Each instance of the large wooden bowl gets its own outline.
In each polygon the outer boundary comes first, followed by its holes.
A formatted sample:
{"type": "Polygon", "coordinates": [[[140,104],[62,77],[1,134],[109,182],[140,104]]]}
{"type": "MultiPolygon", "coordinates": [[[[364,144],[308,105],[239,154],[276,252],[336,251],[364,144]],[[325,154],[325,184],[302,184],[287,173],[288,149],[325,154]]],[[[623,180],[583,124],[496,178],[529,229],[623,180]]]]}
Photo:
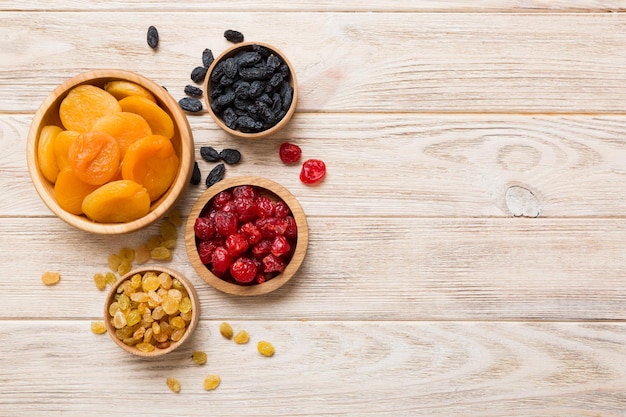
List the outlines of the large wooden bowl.
{"type": "Polygon", "coordinates": [[[192,265],[200,277],[211,286],[225,293],[241,296],[255,296],[269,293],[279,288],[285,284],[294,276],[304,260],[308,245],[309,232],[305,214],[297,199],[285,188],[279,184],[268,179],[251,176],[242,176],[222,180],[203,193],[194,205],[188,217],[185,233],[185,241],[188,256],[192,265]],[[205,209],[214,196],[221,192],[242,185],[251,185],[260,189],[263,194],[284,201],[291,211],[297,225],[297,241],[292,257],[283,272],[261,284],[242,285],[224,280],[213,274],[201,261],[198,253],[197,242],[194,229],[196,219],[203,214],[205,209]]]}
{"type": "Polygon", "coordinates": [[[225,131],[234,136],[246,139],[260,139],[274,134],[284,127],[288,123],[295,111],[297,103],[298,93],[298,88],[296,76],[293,66],[284,54],[275,47],[265,43],[257,42],[241,42],[227,49],[215,59],[209,68],[204,83],[204,98],[206,106],[210,115],[218,126],[225,131]],[[242,51],[251,51],[254,45],[266,48],[281,59],[289,67],[289,75],[286,79],[290,84],[293,89],[293,96],[291,104],[283,118],[270,128],[259,132],[247,133],[237,129],[232,129],[228,127],[222,118],[212,110],[213,99],[211,96],[214,87],[211,79],[211,75],[216,66],[220,63],[242,51]]]}
{"type": "Polygon", "coordinates": [[[165,215],[173,208],[188,186],[192,174],[194,158],[194,144],[191,130],[186,116],[176,101],[163,87],[141,75],[126,71],[105,69],[82,73],[62,83],[44,100],[33,118],[28,135],[27,146],[27,163],[32,182],[41,198],[51,211],[64,221],[77,228],[88,232],[100,234],[121,234],[136,231],[155,222],[165,215]],[[71,89],[79,85],[87,84],[103,87],[105,83],[115,80],[124,80],[133,82],[146,88],[154,95],[160,107],[168,113],[174,123],[175,133],[171,140],[180,162],[178,173],[171,186],[162,196],[152,203],[148,215],[127,223],[97,223],[82,215],[72,214],[62,209],[56,201],[53,184],[46,180],[38,166],[37,151],[39,137],[43,126],[50,125],[63,126],[59,117],[59,106],[71,89]]]}
{"type": "Polygon", "coordinates": [[[177,271],[167,268],[159,266],[152,266],[135,269],[123,276],[110,290],[106,298],[104,309],[104,320],[108,333],[115,344],[125,351],[141,357],[148,358],[160,357],[176,349],[185,343],[192,334],[197,326],[200,315],[200,304],[196,290],[187,278],[177,271]],[[168,273],[172,279],[177,279],[183,284],[189,296],[192,306],[192,315],[191,320],[187,325],[186,330],[182,338],[176,342],[172,342],[170,346],[162,349],[156,348],[151,352],[144,352],[131,345],[126,344],[121,340],[117,338],[115,333],[116,329],[111,322],[111,317],[109,313],[109,306],[115,299],[119,287],[126,281],[130,280],[132,276],[138,273],[142,275],[151,271],[155,272],[158,276],[162,271],[168,273]]]}

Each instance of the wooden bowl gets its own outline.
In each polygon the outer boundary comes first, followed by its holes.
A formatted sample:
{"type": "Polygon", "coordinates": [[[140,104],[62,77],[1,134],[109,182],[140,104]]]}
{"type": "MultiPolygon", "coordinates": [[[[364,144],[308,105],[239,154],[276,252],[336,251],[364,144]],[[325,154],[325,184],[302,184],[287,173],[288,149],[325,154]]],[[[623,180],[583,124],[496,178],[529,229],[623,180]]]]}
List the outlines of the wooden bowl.
{"type": "Polygon", "coordinates": [[[80,74],[62,83],[44,100],[33,118],[28,135],[27,146],[27,163],[32,182],[41,198],[51,211],[67,223],[77,228],[88,232],[100,234],[121,234],[136,231],[157,221],[173,208],[188,186],[192,174],[194,158],[194,144],[191,130],[186,116],[176,101],[164,88],[152,81],[138,74],[121,70],[95,70],[80,74]],[[179,159],[179,170],[170,188],[160,197],[152,202],[149,213],[143,217],[126,223],[97,223],[82,215],[71,214],[60,207],[55,198],[54,185],[47,180],[42,173],[38,164],[37,151],[40,133],[45,125],[56,125],[63,128],[59,115],[59,106],[71,89],[79,85],[87,84],[103,87],[105,83],[114,80],[126,80],[141,85],[152,93],[160,107],[168,113],[174,123],[175,132],[171,140],[179,159]]]}
{"type": "Polygon", "coordinates": [[[293,277],[303,262],[307,250],[309,233],[305,214],[297,199],[285,188],[279,184],[264,178],[249,176],[243,176],[222,180],[205,191],[193,206],[187,221],[185,235],[187,253],[191,263],[200,277],[213,287],[225,293],[242,296],[252,296],[265,294],[273,291],[281,287],[293,277]],[[269,197],[274,200],[282,200],[289,208],[297,226],[297,241],[290,260],[282,272],[270,279],[260,284],[256,283],[247,285],[235,283],[222,279],[211,272],[207,266],[202,263],[198,250],[194,227],[196,219],[205,213],[205,209],[216,195],[221,192],[242,185],[251,185],[257,188],[261,194],[269,197]]]}
{"type": "Polygon", "coordinates": [[[243,42],[230,47],[217,57],[208,69],[204,82],[204,98],[206,106],[210,115],[220,128],[234,136],[246,139],[257,139],[269,136],[277,132],[287,124],[295,112],[298,95],[298,88],[296,76],[293,66],[283,53],[271,45],[259,42],[243,42]],[[252,51],[255,45],[265,48],[278,57],[286,64],[289,70],[289,74],[285,79],[290,84],[293,89],[293,97],[290,105],[285,114],[278,122],[268,129],[257,132],[244,132],[238,129],[234,129],[228,126],[224,121],[221,116],[215,113],[212,107],[214,100],[211,96],[214,89],[214,85],[211,79],[211,75],[218,64],[230,58],[243,51],[252,51]]]}
{"type": "Polygon", "coordinates": [[[171,269],[159,266],[152,266],[135,269],[123,276],[110,290],[107,296],[104,306],[104,320],[108,333],[113,341],[122,349],[137,356],[149,358],[162,356],[176,349],[187,341],[198,324],[200,313],[200,305],[197,293],[193,286],[183,275],[176,271],[171,269]],[[166,348],[156,348],[150,352],[144,352],[131,345],[126,344],[116,336],[116,329],[112,322],[112,318],[109,312],[109,307],[114,301],[120,287],[124,282],[128,281],[136,274],[141,274],[142,276],[147,272],[155,272],[157,275],[164,272],[170,275],[172,279],[176,279],[182,283],[190,298],[192,307],[191,314],[191,319],[188,323],[184,334],[180,340],[173,342],[166,348]]]}

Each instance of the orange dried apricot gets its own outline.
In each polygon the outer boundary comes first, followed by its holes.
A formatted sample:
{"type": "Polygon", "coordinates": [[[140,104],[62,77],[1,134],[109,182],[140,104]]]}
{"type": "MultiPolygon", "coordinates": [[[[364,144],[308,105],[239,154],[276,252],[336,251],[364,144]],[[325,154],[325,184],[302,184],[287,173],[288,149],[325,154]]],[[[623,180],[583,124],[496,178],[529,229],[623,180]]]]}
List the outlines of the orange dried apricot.
{"type": "Polygon", "coordinates": [[[53,184],[56,181],[59,170],[54,151],[54,143],[56,136],[63,130],[59,127],[54,125],[43,126],[39,137],[37,153],[39,167],[44,177],[53,184]]]}
{"type": "Polygon", "coordinates": [[[176,177],[179,161],[171,141],[166,137],[159,135],[150,135],[130,145],[122,162],[122,177],[127,180],[133,180],[143,185],[148,191],[151,201],[153,201],[160,197],[170,186],[176,177]]]}
{"type": "Polygon", "coordinates": [[[80,134],[79,132],[64,130],[57,135],[54,141],[54,151],[57,164],[60,170],[62,170],[70,165],[69,160],[68,152],[71,144],[80,134]]]}
{"type": "Polygon", "coordinates": [[[148,90],[140,85],[130,81],[122,80],[117,80],[108,82],[104,86],[104,90],[113,95],[116,99],[120,100],[128,96],[139,96],[144,97],[154,102],[156,102],[154,95],[148,90]]]}
{"type": "Polygon", "coordinates": [[[157,104],[150,100],[140,96],[129,96],[119,101],[122,111],[127,112],[135,113],[141,116],[147,121],[151,128],[153,134],[161,135],[171,139],[174,134],[174,125],[172,120],[168,113],[157,104]]]}
{"type": "Polygon", "coordinates": [[[89,184],[100,185],[105,183],[113,178],[119,168],[120,162],[120,151],[116,139],[107,133],[103,132],[87,132],[77,137],[71,144],[68,151],[69,162],[75,174],[80,180],[89,184]]]}
{"type": "Polygon", "coordinates": [[[82,210],[88,218],[98,222],[107,223],[120,223],[133,221],[146,215],[150,209],[150,199],[147,190],[139,184],[130,180],[119,180],[106,183],[85,197],[82,204],[82,210]]]}
{"type": "Polygon", "coordinates": [[[123,158],[129,145],[140,139],[152,134],[152,130],[146,120],[138,114],[129,112],[118,112],[113,114],[105,116],[97,120],[93,125],[92,130],[108,133],[116,139],[119,145],[121,158],[123,158]]]}
{"type": "Polygon", "coordinates": [[[91,85],[80,85],[73,88],[61,102],[59,110],[59,115],[63,125],[68,130],[73,130],[81,133],[85,133],[91,130],[94,122],[98,119],[109,114],[121,111],[121,106],[117,99],[112,95],[101,88],[91,85]]]}
{"type": "Polygon", "coordinates": [[[85,197],[97,189],[100,186],[88,184],[80,180],[75,174],[69,166],[60,171],[54,187],[55,197],[57,202],[62,209],[70,213],[78,215],[83,214],[82,208],[82,204],[85,197]]]}

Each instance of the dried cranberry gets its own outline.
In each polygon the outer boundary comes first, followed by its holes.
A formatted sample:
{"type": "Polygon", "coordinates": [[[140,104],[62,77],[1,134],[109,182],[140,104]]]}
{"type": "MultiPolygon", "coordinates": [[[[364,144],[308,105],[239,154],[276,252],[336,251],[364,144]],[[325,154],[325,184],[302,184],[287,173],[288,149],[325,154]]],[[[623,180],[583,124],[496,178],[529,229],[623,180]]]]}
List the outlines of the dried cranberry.
{"type": "Polygon", "coordinates": [[[245,253],[249,249],[249,244],[247,238],[244,234],[240,233],[236,233],[228,236],[225,243],[228,251],[231,256],[237,257],[245,253]]]}
{"type": "Polygon", "coordinates": [[[280,147],[279,152],[279,156],[283,163],[287,164],[291,164],[299,161],[301,157],[302,151],[300,147],[296,145],[288,143],[283,143],[280,147]]]}
{"type": "Polygon", "coordinates": [[[285,233],[287,226],[286,222],[282,219],[274,217],[262,219],[256,221],[255,224],[264,238],[273,238],[277,236],[285,233]]]}
{"type": "Polygon", "coordinates": [[[258,193],[257,191],[253,186],[249,185],[241,185],[243,186],[238,186],[233,189],[232,193],[234,198],[247,198],[254,199],[258,197],[258,193]]]}
{"type": "Polygon", "coordinates": [[[213,251],[211,264],[213,268],[216,272],[221,274],[227,272],[233,262],[232,256],[229,254],[227,249],[223,246],[219,246],[213,251]]]}
{"type": "Polygon", "coordinates": [[[237,218],[235,214],[231,212],[226,212],[220,211],[215,214],[215,224],[217,233],[223,237],[227,237],[230,235],[237,233],[238,226],[238,222],[237,218]]]}
{"type": "Polygon", "coordinates": [[[295,240],[297,237],[297,225],[293,216],[289,215],[289,216],[285,217],[286,228],[284,234],[284,236],[288,238],[288,239],[295,240]]]}
{"type": "Polygon", "coordinates": [[[248,283],[252,282],[256,278],[258,269],[256,264],[250,259],[245,257],[239,257],[230,267],[230,272],[232,276],[237,282],[244,283],[248,283]]]}
{"type": "Polygon", "coordinates": [[[324,162],[320,160],[316,159],[309,159],[303,163],[300,175],[300,179],[303,183],[307,184],[311,184],[319,182],[326,174],[326,167],[324,162]]]}
{"type": "Polygon", "coordinates": [[[232,195],[229,191],[222,191],[213,197],[213,200],[212,205],[214,209],[219,210],[223,207],[225,203],[231,200],[233,196],[232,195]]]}
{"type": "Polygon", "coordinates": [[[261,241],[262,237],[261,233],[255,225],[250,222],[246,222],[248,223],[243,224],[240,229],[240,233],[243,233],[246,237],[249,244],[253,245],[261,241]]]}
{"type": "Polygon", "coordinates": [[[267,255],[271,253],[272,242],[273,241],[268,239],[264,239],[252,247],[252,253],[256,258],[261,259],[265,257],[267,255]]]}
{"type": "Polygon", "coordinates": [[[237,214],[239,221],[243,223],[251,221],[256,218],[256,206],[254,201],[252,198],[240,197],[236,197],[233,201],[236,214],[237,214]]]}
{"type": "Polygon", "coordinates": [[[276,256],[280,257],[289,253],[291,249],[291,246],[288,241],[286,237],[282,235],[279,235],[275,237],[271,247],[271,253],[276,256]]]}
{"type": "Polygon", "coordinates": [[[280,218],[284,218],[290,214],[291,214],[290,210],[286,203],[282,201],[276,201],[274,205],[274,213],[276,217],[280,218]]]}
{"type": "Polygon", "coordinates": [[[265,282],[266,280],[266,279],[265,275],[261,272],[259,272],[256,277],[256,282],[257,284],[261,284],[265,282]]]}
{"type": "Polygon", "coordinates": [[[275,206],[273,201],[267,197],[261,196],[256,199],[256,210],[257,216],[261,219],[272,217],[274,213],[275,206]]]}
{"type": "Polygon", "coordinates": [[[210,240],[206,240],[199,243],[197,247],[198,248],[198,252],[200,259],[203,264],[210,264],[212,261],[212,256],[214,251],[218,246],[214,241],[210,240]]]}
{"type": "Polygon", "coordinates": [[[208,217],[198,217],[195,222],[194,227],[194,231],[197,238],[201,240],[206,240],[211,238],[215,235],[216,231],[214,220],[208,217]]]}
{"type": "Polygon", "coordinates": [[[272,254],[270,254],[262,259],[264,272],[283,272],[286,266],[286,262],[272,254]]]}

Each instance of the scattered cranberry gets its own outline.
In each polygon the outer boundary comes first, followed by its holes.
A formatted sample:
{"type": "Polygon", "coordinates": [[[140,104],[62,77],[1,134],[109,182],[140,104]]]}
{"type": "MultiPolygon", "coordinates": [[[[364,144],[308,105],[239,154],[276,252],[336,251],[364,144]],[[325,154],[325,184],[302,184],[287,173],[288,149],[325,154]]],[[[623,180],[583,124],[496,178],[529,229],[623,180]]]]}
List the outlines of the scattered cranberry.
{"type": "Polygon", "coordinates": [[[249,283],[255,280],[257,274],[258,268],[256,264],[251,259],[244,257],[239,257],[230,267],[230,272],[232,276],[237,282],[244,283],[249,283]]]}
{"type": "Polygon", "coordinates": [[[302,151],[300,147],[296,145],[288,143],[283,143],[280,147],[279,152],[279,156],[283,163],[287,164],[291,164],[299,161],[301,157],[302,151]]]}
{"type": "Polygon", "coordinates": [[[316,159],[309,159],[303,163],[300,175],[300,179],[303,183],[308,184],[313,184],[319,182],[326,174],[326,167],[324,162],[320,160],[316,159]]]}

